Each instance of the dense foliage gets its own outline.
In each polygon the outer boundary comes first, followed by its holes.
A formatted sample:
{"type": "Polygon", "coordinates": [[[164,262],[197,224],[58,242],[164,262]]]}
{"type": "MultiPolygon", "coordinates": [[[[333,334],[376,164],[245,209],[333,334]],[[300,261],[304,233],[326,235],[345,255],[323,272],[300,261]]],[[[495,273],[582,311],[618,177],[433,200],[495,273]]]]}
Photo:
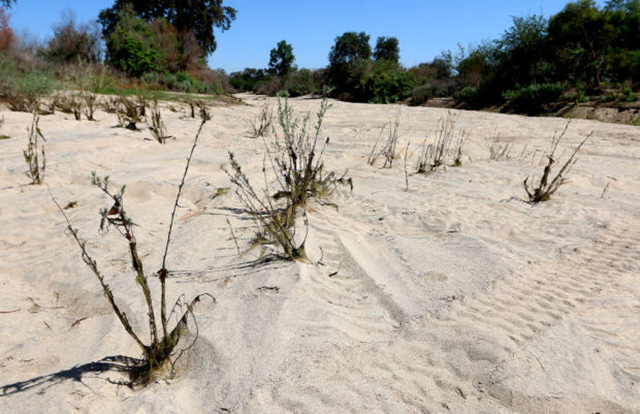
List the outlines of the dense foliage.
{"type": "Polygon", "coordinates": [[[287,76],[292,70],[296,70],[294,65],[295,57],[293,53],[293,47],[284,40],[282,40],[276,45],[278,46],[270,51],[269,72],[278,76],[283,77],[287,76]]]}
{"type": "Polygon", "coordinates": [[[180,32],[191,31],[194,35],[198,45],[204,54],[212,53],[216,50],[217,46],[213,28],[218,28],[224,31],[229,29],[232,21],[236,18],[236,10],[227,6],[223,6],[223,0],[192,0],[188,1],[172,0],[116,0],[114,6],[100,11],[99,20],[103,28],[103,36],[108,39],[117,28],[120,17],[120,12],[126,8],[130,7],[136,16],[146,21],[151,21],[162,17],[180,32]]]}

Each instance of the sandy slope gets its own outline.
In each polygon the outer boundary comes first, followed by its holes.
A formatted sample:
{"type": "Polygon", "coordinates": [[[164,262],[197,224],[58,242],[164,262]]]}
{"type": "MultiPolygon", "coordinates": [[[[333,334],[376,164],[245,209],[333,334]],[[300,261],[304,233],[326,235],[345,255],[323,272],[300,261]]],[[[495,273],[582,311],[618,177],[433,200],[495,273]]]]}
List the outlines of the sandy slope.
{"type": "MultiPolygon", "coordinates": [[[[247,138],[247,120],[256,115],[264,99],[244,95],[250,106],[214,107],[188,177],[170,254],[171,302],[183,293],[188,297],[208,291],[218,303],[204,302],[197,310],[199,338],[178,362],[176,376],[136,391],[107,382],[123,376],[94,362],[108,356],[139,357],[139,352],[118,323],[79,254],[44,186],[26,186],[23,158],[29,114],[2,112],[7,121],[0,132],[14,137],[0,142],[0,339],[0,413],[229,413],[547,413],[640,413],[640,128],[580,120],[571,123],[562,148],[570,149],[593,130],[567,185],[549,202],[534,207],[511,198],[525,195],[520,182],[529,174],[540,173],[539,155],[502,161],[490,161],[483,140],[496,135],[515,144],[514,156],[524,148],[545,150],[553,133],[564,128],[565,120],[458,111],[457,128],[468,131],[464,165],[427,176],[412,175],[406,192],[401,158],[389,170],[365,162],[382,126],[397,114],[397,106],[335,103],[326,118],[325,133],[332,139],[325,157],[330,170],[350,170],[355,190],[339,189],[328,203],[311,205],[308,253],[317,264],[257,262],[258,250],[238,256],[227,219],[242,250],[247,248],[253,229],[233,192],[217,197],[216,190],[231,185],[221,168],[227,163],[227,150],[233,151],[252,179],[261,183],[264,142],[247,138]]],[[[116,184],[127,184],[126,208],[139,226],[137,236],[148,274],[159,267],[175,192],[198,122],[186,116],[185,107],[173,113],[167,106],[164,115],[173,140],[161,147],[148,133],[114,128],[115,116],[100,112],[97,122],[77,122],[65,114],[43,117],[40,125],[47,139],[47,184],[60,202],[78,201],[68,213],[106,274],[121,303],[140,331],[145,327],[143,302],[131,276],[125,245],[115,234],[98,235],[98,210],[108,202],[88,181],[90,170],[109,175],[116,184]]],[[[410,141],[410,154],[433,132],[446,109],[402,107],[400,114],[400,153],[410,141]]],[[[319,100],[297,99],[290,101],[300,113],[318,110],[319,100]]]]}

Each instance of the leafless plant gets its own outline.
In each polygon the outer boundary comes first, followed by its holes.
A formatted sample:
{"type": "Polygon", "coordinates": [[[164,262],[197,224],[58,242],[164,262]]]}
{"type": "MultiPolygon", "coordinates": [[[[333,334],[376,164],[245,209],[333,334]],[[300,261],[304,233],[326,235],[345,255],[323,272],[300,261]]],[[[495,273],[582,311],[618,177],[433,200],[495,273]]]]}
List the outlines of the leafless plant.
{"type": "Polygon", "coordinates": [[[419,154],[416,166],[416,173],[430,173],[446,165],[449,158],[453,166],[460,166],[462,163],[462,148],[466,139],[466,135],[464,131],[459,134],[452,151],[451,147],[455,134],[455,124],[456,118],[449,112],[446,118],[440,118],[436,132],[434,143],[427,143],[426,138],[423,142],[419,154]]]}
{"type": "Polygon", "coordinates": [[[28,167],[26,174],[31,180],[32,184],[39,185],[44,181],[46,166],[46,157],[44,143],[45,139],[38,125],[39,121],[39,117],[36,110],[33,113],[32,125],[27,129],[28,135],[28,144],[27,149],[23,151],[24,158],[28,167]],[[38,141],[42,141],[41,145],[38,141]]]}
{"type": "Polygon", "coordinates": [[[56,105],[59,110],[65,113],[73,114],[76,120],[81,120],[82,110],[82,101],[77,95],[73,94],[57,94],[56,105]]]}
{"type": "Polygon", "coordinates": [[[86,91],[81,93],[81,97],[84,102],[84,113],[88,121],[95,121],[94,115],[98,105],[99,105],[99,101],[98,96],[94,93],[86,91]]]}
{"type": "Polygon", "coordinates": [[[405,191],[409,191],[409,176],[407,167],[408,153],[410,145],[408,141],[405,151],[404,156],[404,166],[405,186],[405,191]]]}
{"type": "Polygon", "coordinates": [[[142,109],[145,106],[142,106],[134,100],[123,95],[120,95],[116,100],[111,102],[114,104],[115,110],[118,120],[118,125],[125,128],[133,131],[137,130],[137,123],[141,121],[143,116],[142,109]]]}
{"type": "Polygon", "coordinates": [[[2,99],[7,105],[11,111],[18,112],[29,112],[31,113],[38,109],[40,98],[38,95],[26,93],[16,93],[6,92],[2,99]]]}
{"type": "Polygon", "coordinates": [[[249,122],[250,129],[249,133],[252,138],[264,137],[273,131],[273,126],[274,116],[273,111],[270,106],[268,102],[261,106],[260,114],[254,118],[253,122],[249,122]]]}
{"type": "Polygon", "coordinates": [[[392,168],[393,162],[396,157],[396,150],[399,138],[400,118],[400,114],[398,113],[395,118],[395,119],[384,125],[381,130],[369,156],[368,161],[368,165],[374,165],[380,157],[384,157],[384,161],[383,168],[392,168]],[[379,141],[384,134],[385,130],[387,131],[387,139],[382,147],[378,148],[379,141]]]}
{"type": "Polygon", "coordinates": [[[511,152],[513,148],[513,142],[504,142],[500,140],[500,136],[497,135],[491,138],[485,138],[484,143],[485,148],[489,151],[489,156],[490,160],[498,161],[511,159],[511,152]]]}
{"type": "MultiPolygon", "coordinates": [[[[306,240],[306,233],[302,240],[297,240],[295,223],[296,209],[288,198],[282,203],[277,203],[271,200],[267,188],[264,195],[258,194],[238,163],[233,153],[229,153],[232,172],[226,171],[236,188],[236,193],[259,229],[255,239],[256,244],[275,243],[282,249],[285,258],[289,260],[306,260],[305,244],[306,240]]],[[[305,220],[305,228],[307,231],[307,222],[306,213],[302,212],[305,220]]]]}
{"type": "Polygon", "coordinates": [[[565,135],[569,126],[568,122],[561,134],[554,134],[551,143],[549,152],[546,156],[547,162],[537,187],[529,183],[529,176],[523,182],[523,186],[527,194],[529,203],[536,203],[544,201],[548,201],[551,197],[562,185],[566,183],[566,177],[577,160],[576,155],[580,149],[593,133],[588,134],[586,138],[578,145],[568,159],[557,173],[551,180],[552,168],[557,161],[555,154],[559,143],[565,135]]]}
{"type": "Polygon", "coordinates": [[[125,330],[141,349],[145,363],[139,367],[138,376],[132,380],[132,384],[147,384],[168,362],[172,363],[171,358],[185,329],[187,329],[189,315],[193,316],[193,307],[206,296],[215,301],[211,295],[201,293],[188,303],[183,303],[180,298],[173,307],[171,313],[167,316],[166,295],[166,281],[169,276],[166,264],[176,210],[194,150],[203,127],[208,118],[203,116],[190,153],[176,197],[171,217],[161,268],[155,273],[160,281],[161,287],[160,310],[160,319],[158,323],[150,282],[150,275],[146,274],[137,249],[138,246],[134,230],[136,226],[125,210],[124,201],[125,185],[115,192],[110,189],[109,177],[100,177],[92,171],[92,183],[108,196],[113,204],[110,208],[106,208],[100,211],[101,218],[100,229],[105,231],[113,227],[128,242],[128,249],[137,285],[141,288],[147,310],[147,318],[151,340],[149,344],[145,343],[135,331],[126,314],[122,311],[96,262],[87,249],[86,243],[80,239],[78,232],[72,225],[67,215],[52,195],[53,200],[66,221],[68,230],[80,248],[82,261],[89,267],[99,283],[108,302],[125,330]],[[178,306],[184,310],[173,327],[169,330],[169,323],[178,306]]]}
{"type": "Polygon", "coordinates": [[[166,127],[163,121],[157,97],[154,97],[151,107],[151,113],[147,122],[154,137],[160,144],[165,144],[166,139],[170,138],[166,131],[166,127]]]}

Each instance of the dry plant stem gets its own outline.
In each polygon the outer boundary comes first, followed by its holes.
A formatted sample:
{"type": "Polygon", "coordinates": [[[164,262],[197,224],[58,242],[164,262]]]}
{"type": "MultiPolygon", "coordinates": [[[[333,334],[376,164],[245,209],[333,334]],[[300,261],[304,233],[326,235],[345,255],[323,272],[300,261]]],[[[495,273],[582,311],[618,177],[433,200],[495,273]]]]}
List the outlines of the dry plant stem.
{"type": "Polygon", "coordinates": [[[250,136],[253,138],[264,137],[270,133],[273,129],[273,124],[274,116],[270,106],[267,102],[261,108],[260,114],[256,117],[252,123],[250,123],[250,136]]]}
{"type": "Polygon", "coordinates": [[[381,129],[381,130],[368,157],[367,164],[373,166],[381,154],[383,152],[377,152],[375,151],[387,125],[386,123],[381,129]]]}
{"type": "Polygon", "coordinates": [[[439,168],[446,165],[447,159],[451,159],[453,167],[461,165],[462,147],[465,141],[465,132],[462,131],[456,142],[455,150],[451,152],[451,146],[453,138],[455,134],[455,117],[449,112],[446,118],[440,118],[436,132],[435,142],[432,144],[427,144],[426,139],[423,143],[420,151],[416,167],[416,173],[430,173],[435,171],[439,168]]]}
{"type": "Polygon", "coordinates": [[[134,224],[127,215],[124,209],[124,204],[123,195],[125,188],[123,185],[119,193],[113,194],[108,190],[108,176],[103,179],[92,173],[93,184],[99,188],[114,201],[114,205],[108,210],[104,208],[102,215],[101,229],[103,229],[105,222],[115,227],[123,237],[127,238],[133,268],[136,272],[136,282],[141,287],[147,305],[151,338],[152,344],[158,344],[158,332],[150,289],[147,278],[144,273],[144,268],[137,251],[137,242],[133,230],[134,224]]]}
{"type": "Polygon", "coordinates": [[[273,205],[267,195],[266,202],[262,197],[257,194],[232,153],[229,154],[231,164],[234,174],[227,172],[232,182],[237,188],[237,194],[241,201],[249,211],[253,220],[262,228],[265,233],[283,249],[286,257],[290,260],[296,260],[306,257],[304,249],[304,242],[298,246],[294,241],[295,233],[291,232],[290,228],[294,227],[295,213],[295,209],[288,199],[285,208],[279,208],[273,205]]]}
{"type": "Polygon", "coordinates": [[[84,92],[80,95],[84,101],[85,106],[85,115],[88,121],[95,121],[94,115],[96,108],[98,104],[98,99],[97,95],[91,92],[84,92]]]}
{"type": "Polygon", "coordinates": [[[155,138],[160,144],[164,144],[167,138],[166,127],[163,121],[157,98],[155,97],[152,104],[151,109],[151,114],[149,118],[150,129],[152,133],[155,138]]]}
{"type": "Polygon", "coordinates": [[[162,267],[158,272],[161,283],[161,315],[163,331],[164,336],[167,337],[166,301],[166,288],[165,283],[168,272],[166,268],[166,260],[168,253],[175,216],[181,194],[189,168],[191,160],[204,125],[210,118],[206,112],[203,112],[201,122],[190,151],[180,184],[179,185],[175,202],[172,211],[165,249],[162,262],[162,267]]]}
{"type": "Polygon", "coordinates": [[[29,169],[25,174],[32,180],[32,184],[38,185],[41,184],[44,179],[46,167],[46,157],[44,143],[39,146],[39,140],[46,141],[38,125],[39,121],[39,117],[36,110],[34,112],[31,127],[27,129],[28,133],[28,148],[22,152],[29,169]]]}
{"type": "Polygon", "coordinates": [[[604,198],[604,197],[608,190],[610,185],[610,182],[607,182],[607,183],[603,190],[601,194],[601,197],[599,198],[604,198]]]}
{"type": "Polygon", "coordinates": [[[578,152],[584,144],[593,134],[592,132],[577,146],[569,158],[557,173],[554,178],[550,180],[551,173],[553,165],[556,161],[555,154],[559,143],[565,135],[570,123],[568,123],[560,135],[555,136],[552,140],[550,152],[547,156],[548,161],[544,169],[539,183],[536,188],[529,184],[529,176],[524,180],[523,185],[528,197],[530,203],[536,203],[549,200],[554,193],[566,182],[566,177],[577,160],[576,156],[578,152]]]}
{"type": "Polygon", "coordinates": [[[504,143],[504,144],[500,142],[500,136],[498,135],[491,139],[485,139],[485,147],[489,150],[489,154],[490,160],[498,161],[503,160],[508,160],[511,158],[510,154],[513,147],[513,143],[509,142],[504,143]]]}
{"type": "Polygon", "coordinates": [[[404,158],[404,165],[405,185],[405,191],[409,191],[409,182],[407,165],[408,153],[408,152],[410,144],[408,141],[405,151],[404,158]]]}
{"type": "Polygon", "coordinates": [[[385,160],[382,168],[392,168],[393,162],[396,156],[396,149],[399,136],[399,124],[400,114],[398,113],[393,121],[383,125],[370,154],[367,163],[373,166],[378,159],[383,156],[385,160]],[[388,126],[387,139],[382,147],[376,153],[376,150],[383,134],[388,126]]]}
{"type": "Polygon", "coordinates": [[[109,177],[100,178],[94,171],[92,175],[92,182],[112,199],[113,204],[110,208],[101,210],[101,219],[100,229],[104,230],[113,227],[128,241],[130,258],[136,275],[135,280],[141,289],[147,306],[150,337],[150,344],[146,346],[142,339],[134,331],[125,313],[118,307],[112,292],[98,268],[96,261],[89,255],[83,242],[79,238],[77,231],[73,229],[67,215],[52,195],[52,199],[64,217],[70,231],[81,250],[83,262],[89,266],[100,283],[104,293],[121,323],[127,332],[134,340],[142,350],[146,363],[142,371],[142,379],[147,381],[155,370],[159,368],[167,361],[171,362],[170,358],[175,347],[179,342],[182,328],[186,326],[188,314],[192,312],[194,304],[204,295],[198,295],[189,303],[185,305],[187,309],[170,332],[166,324],[173,313],[167,317],[166,310],[166,290],[165,283],[168,273],[166,269],[166,259],[177,206],[190,162],[203,125],[210,117],[203,111],[203,121],[194,141],[176,198],[169,229],[162,267],[158,272],[162,284],[161,312],[162,338],[159,333],[148,278],[145,274],[142,262],[138,254],[133,221],[129,218],[124,209],[123,196],[126,187],[124,186],[116,193],[111,192],[109,188],[109,177]]]}
{"type": "Polygon", "coordinates": [[[72,227],[71,223],[66,214],[53,195],[49,192],[52,199],[62,214],[67,224],[67,228],[80,248],[82,253],[81,257],[83,261],[92,271],[98,280],[107,299],[127,333],[131,336],[141,349],[145,357],[149,357],[148,347],[145,345],[135,333],[132,328],[125,313],[121,311],[116,303],[112,292],[110,288],[106,283],[103,276],[99,270],[96,262],[89,254],[86,249],[85,243],[80,240],[76,230],[72,227]]]}
{"type": "Polygon", "coordinates": [[[383,154],[385,158],[383,168],[392,168],[393,162],[396,156],[396,149],[399,136],[399,116],[397,116],[393,123],[392,122],[389,131],[389,136],[386,144],[383,150],[383,154]]]}

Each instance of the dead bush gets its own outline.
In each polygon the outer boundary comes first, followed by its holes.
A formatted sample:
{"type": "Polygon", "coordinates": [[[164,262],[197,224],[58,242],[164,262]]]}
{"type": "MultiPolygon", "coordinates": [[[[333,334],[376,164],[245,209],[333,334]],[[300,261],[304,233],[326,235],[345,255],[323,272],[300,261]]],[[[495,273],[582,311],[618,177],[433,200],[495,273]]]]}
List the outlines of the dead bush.
{"type": "Polygon", "coordinates": [[[87,243],[81,240],[78,231],[74,228],[65,212],[52,195],[53,200],[67,223],[67,229],[80,249],[82,261],[89,267],[101,286],[103,293],[124,329],[140,348],[143,356],[142,362],[132,373],[131,385],[147,383],[168,364],[174,365],[172,358],[176,357],[176,348],[188,325],[189,316],[193,317],[193,309],[196,303],[207,297],[215,301],[211,295],[201,293],[189,302],[183,302],[182,297],[175,303],[170,313],[167,315],[166,296],[166,284],[171,272],[166,268],[166,263],[176,211],[193,153],[202,129],[208,118],[203,116],[201,124],[195,139],[179,186],[172,213],[161,267],[154,275],[160,283],[160,314],[158,319],[157,311],[158,301],[153,296],[151,285],[151,275],[145,272],[143,262],[139,254],[135,233],[136,225],[125,210],[124,197],[126,186],[122,186],[118,191],[113,191],[110,186],[109,176],[100,177],[93,171],[91,183],[108,196],[111,206],[100,211],[100,230],[105,231],[114,228],[126,241],[133,270],[133,279],[141,290],[146,308],[145,317],[149,325],[150,341],[146,344],[140,333],[136,332],[128,317],[121,308],[97,263],[87,248],[87,243]],[[170,323],[175,314],[175,318],[172,328],[170,323]]]}
{"type": "Polygon", "coordinates": [[[24,158],[28,168],[26,174],[31,180],[31,184],[39,185],[44,181],[46,166],[46,157],[44,143],[45,139],[38,125],[39,123],[39,116],[36,110],[34,112],[31,126],[27,129],[28,135],[28,142],[27,149],[23,151],[24,158]]]}
{"type": "Polygon", "coordinates": [[[580,142],[571,155],[556,174],[554,178],[551,178],[553,165],[557,162],[556,155],[555,155],[558,145],[565,135],[569,126],[568,122],[561,134],[554,134],[551,144],[549,152],[546,156],[547,162],[537,187],[529,183],[529,175],[523,182],[523,186],[527,194],[529,203],[536,203],[549,200],[566,181],[566,178],[571,169],[577,161],[576,155],[580,149],[593,133],[588,134],[586,138],[580,142]]]}
{"type": "Polygon", "coordinates": [[[273,111],[267,101],[261,108],[260,112],[249,124],[250,128],[249,135],[253,138],[264,137],[273,131],[273,126],[274,116],[273,111]]]}
{"type": "Polygon", "coordinates": [[[462,166],[462,149],[466,140],[466,134],[463,130],[456,138],[455,124],[456,118],[449,112],[446,118],[440,118],[436,131],[434,143],[427,143],[427,140],[423,141],[418,157],[416,168],[416,173],[431,173],[444,166],[449,162],[451,166],[462,166]]]}

